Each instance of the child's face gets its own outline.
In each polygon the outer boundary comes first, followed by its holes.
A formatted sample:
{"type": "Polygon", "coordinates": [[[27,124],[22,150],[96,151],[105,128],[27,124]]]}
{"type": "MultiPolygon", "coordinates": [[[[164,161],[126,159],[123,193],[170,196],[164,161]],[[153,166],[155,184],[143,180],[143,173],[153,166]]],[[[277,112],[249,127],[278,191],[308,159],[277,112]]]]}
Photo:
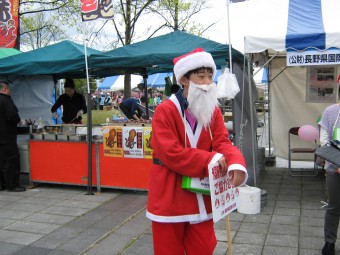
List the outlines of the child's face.
{"type": "Polygon", "coordinates": [[[202,68],[197,71],[191,73],[188,77],[187,75],[182,76],[181,80],[180,81],[183,87],[184,91],[183,94],[185,98],[186,96],[187,98],[190,81],[198,85],[208,85],[212,83],[213,81],[213,73],[212,69],[208,68],[202,68]]]}
{"type": "Polygon", "coordinates": [[[192,72],[189,77],[189,79],[188,80],[187,76],[182,76],[181,80],[181,84],[182,84],[184,88],[189,86],[189,81],[191,81],[196,84],[199,85],[207,85],[212,83],[213,81],[213,74],[212,70],[204,68],[200,69],[196,72],[192,72]]]}
{"type": "Polygon", "coordinates": [[[207,85],[212,83],[213,81],[213,73],[207,70],[207,69],[203,69],[191,74],[189,78],[192,82],[198,85],[207,85]]]}

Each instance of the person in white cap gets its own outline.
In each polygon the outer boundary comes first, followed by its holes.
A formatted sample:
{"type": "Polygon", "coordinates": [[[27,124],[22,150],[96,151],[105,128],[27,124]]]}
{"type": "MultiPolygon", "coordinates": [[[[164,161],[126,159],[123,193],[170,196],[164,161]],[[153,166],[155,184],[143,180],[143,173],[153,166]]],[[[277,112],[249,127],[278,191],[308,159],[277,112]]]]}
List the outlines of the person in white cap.
{"type": "Polygon", "coordinates": [[[248,176],[243,155],[231,142],[228,137],[228,132],[224,125],[223,117],[217,105],[216,84],[212,81],[216,71],[216,66],[211,55],[199,47],[192,52],[174,59],[174,71],[177,82],[183,87],[156,108],[152,121],[152,134],[151,145],[153,149],[153,163],[151,168],[148,192],[148,199],[146,216],[152,220],[154,255],[175,254],[191,254],[212,255],[217,242],[214,231],[212,216],[212,208],[210,196],[189,191],[181,187],[183,176],[203,178],[208,176],[208,164],[218,162],[223,174],[227,174],[231,182],[234,186],[244,185],[248,176]]]}

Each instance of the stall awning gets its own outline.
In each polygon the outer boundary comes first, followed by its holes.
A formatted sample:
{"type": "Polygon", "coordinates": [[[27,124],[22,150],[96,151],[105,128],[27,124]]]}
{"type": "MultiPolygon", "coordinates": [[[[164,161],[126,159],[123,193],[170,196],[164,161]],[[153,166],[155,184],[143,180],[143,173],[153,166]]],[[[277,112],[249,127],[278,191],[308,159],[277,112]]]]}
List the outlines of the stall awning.
{"type": "Polygon", "coordinates": [[[311,49],[320,50],[324,50],[333,47],[340,48],[340,30],[339,26],[340,22],[340,16],[336,14],[340,7],[340,1],[336,0],[264,0],[260,1],[248,1],[244,8],[249,8],[257,11],[252,14],[252,17],[246,17],[247,20],[252,22],[252,27],[257,27],[245,36],[244,49],[244,53],[255,53],[264,51],[268,49],[280,52],[288,49],[301,50],[311,49]]]}
{"type": "Polygon", "coordinates": [[[99,84],[98,90],[110,90],[112,85],[113,85],[118,78],[118,76],[109,76],[111,77],[106,77],[100,85],[99,84]]]}

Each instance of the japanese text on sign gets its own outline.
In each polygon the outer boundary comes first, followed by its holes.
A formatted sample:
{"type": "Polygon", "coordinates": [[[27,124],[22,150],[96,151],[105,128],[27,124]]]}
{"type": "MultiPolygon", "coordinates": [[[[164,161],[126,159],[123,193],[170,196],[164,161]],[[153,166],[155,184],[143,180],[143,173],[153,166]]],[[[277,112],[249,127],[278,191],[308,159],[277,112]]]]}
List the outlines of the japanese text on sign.
{"type": "Polygon", "coordinates": [[[301,66],[322,65],[330,65],[339,64],[340,62],[340,50],[336,49],[331,49],[333,50],[321,51],[311,51],[297,52],[295,51],[287,52],[287,66],[301,66]]]}
{"type": "Polygon", "coordinates": [[[223,175],[222,171],[218,163],[208,164],[209,176],[210,192],[212,205],[213,217],[214,222],[216,222],[236,209],[237,209],[238,198],[239,192],[238,188],[234,188],[231,184],[227,176],[228,175],[223,175]]]}

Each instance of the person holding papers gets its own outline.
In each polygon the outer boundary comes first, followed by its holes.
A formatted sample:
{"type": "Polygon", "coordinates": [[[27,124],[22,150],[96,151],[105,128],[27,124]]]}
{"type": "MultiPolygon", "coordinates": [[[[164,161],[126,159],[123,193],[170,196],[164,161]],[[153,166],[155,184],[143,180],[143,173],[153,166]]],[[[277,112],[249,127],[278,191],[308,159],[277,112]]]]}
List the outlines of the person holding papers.
{"type": "MultiPolygon", "coordinates": [[[[325,244],[322,250],[323,255],[335,255],[335,241],[336,243],[340,216],[340,201],[339,197],[340,191],[340,167],[331,163],[326,161],[325,163],[326,175],[326,182],[328,197],[328,205],[326,209],[324,224],[324,234],[325,244]]],[[[318,123],[320,126],[320,145],[322,146],[328,143],[335,138],[333,137],[335,128],[340,128],[340,104],[333,104],[325,109],[322,115],[320,122],[318,123]]]]}
{"type": "Polygon", "coordinates": [[[246,170],[244,157],[238,149],[231,142],[228,137],[228,132],[224,125],[223,117],[218,106],[216,87],[213,78],[216,72],[216,66],[211,55],[200,48],[174,59],[174,72],[178,82],[183,87],[156,108],[152,121],[152,134],[151,145],[153,149],[153,164],[151,168],[148,193],[147,211],[146,215],[152,222],[154,255],[175,254],[189,254],[212,255],[217,243],[213,226],[211,201],[210,196],[192,192],[182,188],[182,176],[203,178],[208,176],[208,163],[219,163],[222,173],[228,175],[231,182],[234,186],[244,185],[248,176],[246,170]]]}

